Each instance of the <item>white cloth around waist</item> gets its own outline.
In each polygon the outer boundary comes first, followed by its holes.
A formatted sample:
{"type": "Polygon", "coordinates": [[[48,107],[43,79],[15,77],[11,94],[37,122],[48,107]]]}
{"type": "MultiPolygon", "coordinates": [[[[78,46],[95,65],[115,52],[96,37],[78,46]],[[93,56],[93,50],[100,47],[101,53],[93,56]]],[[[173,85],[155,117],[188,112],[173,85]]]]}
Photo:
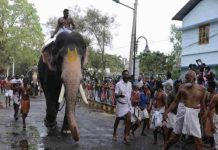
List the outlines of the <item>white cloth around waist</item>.
{"type": "Polygon", "coordinates": [[[133,122],[133,123],[137,121],[137,120],[141,121],[141,112],[142,112],[140,108],[138,106],[134,106],[136,107],[133,107],[133,110],[131,114],[131,122],[133,122]]]}
{"type": "Polygon", "coordinates": [[[186,110],[184,104],[185,103],[180,102],[178,105],[177,112],[176,116],[175,123],[173,130],[174,133],[177,134],[181,134],[182,132],[183,125],[184,121],[185,111],[186,110]]]}
{"type": "Polygon", "coordinates": [[[5,92],[5,96],[9,96],[12,97],[13,95],[13,90],[6,90],[5,92]]]}
{"type": "Polygon", "coordinates": [[[146,108],[142,110],[141,113],[141,119],[148,119],[149,118],[149,114],[146,108]]]}
{"type": "Polygon", "coordinates": [[[129,104],[129,103],[124,104],[118,103],[116,105],[116,116],[118,117],[122,117],[127,114],[127,113],[132,111],[132,109],[130,105],[129,104]]]}
{"type": "Polygon", "coordinates": [[[200,138],[202,137],[201,134],[200,124],[198,114],[199,116],[200,109],[197,109],[185,107],[185,113],[184,122],[183,126],[182,133],[187,135],[191,135],[195,137],[200,138]]]}
{"type": "Polygon", "coordinates": [[[67,28],[63,27],[59,29],[57,35],[63,32],[71,33],[73,31],[67,28]]]}
{"type": "Polygon", "coordinates": [[[167,128],[172,129],[170,128],[174,128],[176,120],[176,115],[174,113],[170,112],[169,114],[168,112],[167,125],[166,123],[167,128]]]}
{"type": "Polygon", "coordinates": [[[156,129],[158,127],[162,127],[163,123],[162,125],[163,118],[163,114],[165,111],[165,106],[160,108],[159,108],[153,111],[155,112],[152,114],[151,124],[151,128],[153,129],[156,129]]]}
{"type": "Polygon", "coordinates": [[[20,99],[18,95],[14,95],[13,100],[14,103],[19,105],[20,103],[20,99]]]}

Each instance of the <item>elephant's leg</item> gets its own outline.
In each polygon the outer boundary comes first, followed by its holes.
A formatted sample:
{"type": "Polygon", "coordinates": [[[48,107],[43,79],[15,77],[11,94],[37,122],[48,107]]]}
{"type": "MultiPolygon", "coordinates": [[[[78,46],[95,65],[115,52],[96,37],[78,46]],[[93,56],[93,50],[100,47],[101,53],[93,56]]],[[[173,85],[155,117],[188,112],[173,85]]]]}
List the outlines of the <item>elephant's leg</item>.
{"type": "Polygon", "coordinates": [[[59,92],[52,92],[50,91],[48,92],[49,91],[45,92],[46,100],[46,106],[47,106],[46,110],[45,125],[45,126],[49,128],[53,128],[56,127],[57,122],[56,121],[57,114],[58,112],[59,104],[57,100],[58,98],[58,94],[55,94],[59,92]]]}
{"type": "Polygon", "coordinates": [[[65,109],[65,112],[64,119],[61,131],[62,133],[66,133],[66,131],[70,130],[70,129],[67,118],[67,109],[65,109]]]}

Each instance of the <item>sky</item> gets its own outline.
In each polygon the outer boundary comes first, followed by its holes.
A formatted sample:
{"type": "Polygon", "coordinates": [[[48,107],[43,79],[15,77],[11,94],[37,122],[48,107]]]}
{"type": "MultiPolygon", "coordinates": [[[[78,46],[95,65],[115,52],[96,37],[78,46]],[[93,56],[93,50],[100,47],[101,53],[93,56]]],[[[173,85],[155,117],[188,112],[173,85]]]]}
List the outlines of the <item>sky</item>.
{"type": "MultiPolygon", "coordinates": [[[[112,30],[113,38],[111,46],[106,48],[106,53],[113,54],[129,59],[131,37],[133,16],[133,11],[130,9],[111,0],[29,0],[27,1],[34,4],[38,14],[40,18],[40,22],[42,25],[45,24],[50,17],[63,17],[63,12],[62,14],[63,9],[71,7],[72,9],[76,4],[83,10],[90,7],[93,7],[101,11],[102,14],[106,14],[110,16],[116,15],[116,23],[119,25],[114,29],[112,30]]],[[[152,51],[159,51],[168,54],[172,51],[172,45],[169,40],[170,32],[170,25],[173,23],[177,25],[177,26],[181,26],[182,22],[178,21],[173,21],[172,18],[189,0],[138,0],[137,21],[137,32],[136,37],[145,36],[148,42],[149,48],[152,51]]],[[[144,48],[146,43],[144,39],[139,39],[138,53],[142,52],[144,48]]],[[[133,8],[135,0],[120,0],[120,2],[125,4],[133,8]]]]}

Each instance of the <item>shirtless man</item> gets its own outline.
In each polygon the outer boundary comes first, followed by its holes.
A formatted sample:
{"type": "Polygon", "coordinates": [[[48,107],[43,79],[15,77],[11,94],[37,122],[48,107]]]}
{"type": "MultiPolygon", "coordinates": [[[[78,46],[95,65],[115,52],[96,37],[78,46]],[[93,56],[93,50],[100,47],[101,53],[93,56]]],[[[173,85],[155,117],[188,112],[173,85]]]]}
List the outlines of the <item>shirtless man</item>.
{"type": "MultiPolygon", "coordinates": [[[[173,129],[173,128],[175,124],[176,117],[177,107],[175,108],[170,112],[168,113],[168,117],[167,122],[165,127],[164,125],[164,133],[166,137],[166,139],[167,141],[172,133],[173,129]]],[[[168,108],[173,101],[174,101],[177,94],[177,93],[182,81],[180,80],[176,80],[173,85],[174,85],[173,88],[174,89],[170,92],[169,93],[167,97],[167,106],[168,108]]]]}
{"type": "Polygon", "coordinates": [[[23,123],[23,129],[27,128],[26,127],[26,123],[25,120],[28,114],[30,106],[30,101],[29,97],[32,93],[31,91],[31,87],[27,85],[28,81],[25,79],[24,79],[23,83],[23,87],[22,85],[19,90],[19,94],[21,97],[21,109],[20,111],[22,115],[23,123]]]}
{"type": "Polygon", "coordinates": [[[141,111],[139,107],[140,95],[140,90],[138,86],[139,85],[134,85],[133,88],[131,96],[131,101],[133,108],[133,110],[131,116],[131,124],[132,122],[131,129],[131,133],[134,137],[135,135],[134,133],[138,127],[140,126],[141,116],[141,111]]]}
{"type": "Polygon", "coordinates": [[[5,92],[5,97],[6,109],[8,105],[9,107],[10,105],[10,103],[13,96],[13,92],[11,88],[10,78],[11,80],[10,75],[7,80],[8,81],[4,80],[6,81],[5,92]]]}
{"type": "Polygon", "coordinates": [[[147,82],[145,85],[143,85],[140,95],[140,97],[139,106],[142,112],[141,120],[142,118],[143,125],[141,133],[142,136],[146,136],[145,132],[144,134],[145,127],[148,130],[150,126],[149,122],[150,118],[149,119],[148,107],[150,106],[148,106],[150,102],[151,93],[148,87],[148,86],[147,82]]]}
{"type": "Polygon", "coordinates": [[[182,133],[184,134],[193,136],[194,138],[195,145],[197,150],[202,150],[201,132],[199,120],[199,117],[200,109],[203,113],[205,109],[204,100],[206,96],[205,88],[202,86],[195,83],[195,81],[197,77],[195,72],[191,70],[188,70],[185,76],[186,82],[179,87],[178,93],[175,100],[174,100],[166,111],[164,115],[164,120],[167,119],[167,116],[169,112],[171,112],[178,104],[178,106],[175,125],[173,131],[173,133],[170,138],[167,142],[164,147],[164,150],[165,150],[169,149],[172,145],[178,141],[181,134],[182,133]]]}
{"type": "Polygon", "coordinates": [[[51,37],[52,38],[54,37],[56,33],[61,32],[70,32],[68,33],[72,32],[73,29],[75,29],[75,25],[73,20],[70,16],[69,18],[69,11],[68,9],[64,9],[63,11],[63,15],[65,16],[59,18],[57,24],[56,28],[54,32],[51,37]]]}
{"type": "Polygon", "coordinates": [[[11,89],[13,90],[13,98],[14,114],[14,118],[17,122],[19,115],[18,115],[19,113],[20,99],[19,95],[20,97],[19,93],[19,89],[22,84],[22,82],[19,78],[19,75],[15,75],[15,78],[10,81],[11,85],[11,89]]]}
{"type": "Polygon", "coordinates": [[[215,107],[215,111],[214,116],[212,119],[212,114],[209,115],[210,121],[212,125],[212,128],[214,133],[213,137],[214,135],[215,147],[217,150],[218,148],[218,94],[214,95],[209,106],[207,110],[207,112],[210,112],[211,109],[212,111],[215,107]]]}
{"type": "MultiPolygon", "coordinates": [[[[213,127],[213,121],[214,109],[212,109],[211,108],[210,113],[206,114],[205,112],[203,119],[204,134],[204,138],[203,136],[202,138],[205,143],[209,143],[212,148],[214,144],[213,135],[213,130],[212,125],[213,127]]],[[[205,102],[206,107],[208,108],[208,106],[209,106],[214,95],[217,93],[215,89],[216,89],[216,83],[213,81],[211,81],[207,83],[208,87],[207,89],[208,93],[207,91],[207,96],[205,102]]]]}
{"type": "MultiPolygon", "coordinates": [[[[165,111],[166,103],[167,105],[166,100],[166,94],[163,89],[163,86],[161,81],[157,81],[156,84],[157,90],[154,96],[153,107],[153,111],[154,113],[152,115],[151,123],[151,128],[155,129],[154,130],[153,132],[154,136],[154,140],[153,144],[156,145],[157,143],[157,135],[158,131],[162,130],[162,118],[165,111]],[[156,121],[157,120],[159,121],[156,121]]],[[[164,138],[165,140],[165,135],[164,138]]]]}

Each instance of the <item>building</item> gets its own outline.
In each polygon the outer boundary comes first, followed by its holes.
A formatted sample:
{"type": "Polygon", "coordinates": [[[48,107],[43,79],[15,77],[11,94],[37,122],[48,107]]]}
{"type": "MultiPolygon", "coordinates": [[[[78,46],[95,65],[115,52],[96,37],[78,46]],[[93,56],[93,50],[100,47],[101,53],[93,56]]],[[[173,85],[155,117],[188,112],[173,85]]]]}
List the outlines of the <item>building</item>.
{"type": "Polygon", "coordinates": [[[124,64],[124,69],[128,70],[129,64],[129,60],[128,62],[127,58],[122,58],[123,66],[124,64]]]}
{"type": "Polygon", "coordinates": [[[183,70],[187,69],[189,64],[196,64],[196,60],[201,59],[203,63],[204,63],[209,66],[218,74],[218,18],[218,0],[190,0],[173,18],[173,20],[177,20],[182,21],[182,47],[181,66],[182,70],[183,70]]]}

